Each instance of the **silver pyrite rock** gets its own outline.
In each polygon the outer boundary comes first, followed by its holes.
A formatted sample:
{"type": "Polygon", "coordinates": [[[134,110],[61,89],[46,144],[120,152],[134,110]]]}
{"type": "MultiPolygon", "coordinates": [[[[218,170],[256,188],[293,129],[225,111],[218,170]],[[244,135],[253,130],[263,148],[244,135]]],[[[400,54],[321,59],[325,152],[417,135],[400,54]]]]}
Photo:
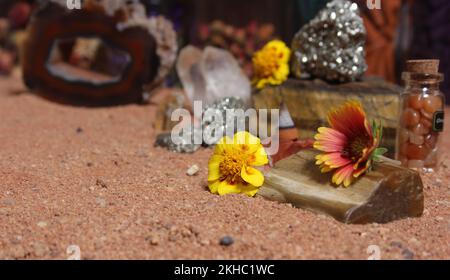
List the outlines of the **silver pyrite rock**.
{"type": "Polygon", "coordinates": [[[367,68],[364,57],[364,48],[366,33],[362,18],[360,17],[357,4],[346,0],[334,0],[327,4],[326,8],[320,11],[317,16],[304,26],[301,29],[295,36],[292,43],[293,58],[292,67],[292,71],[299,79],[301,74],[306,73],[314,77],[320,78],[330,82],[348,82],[357,80],[363,75],[367,68]]]}

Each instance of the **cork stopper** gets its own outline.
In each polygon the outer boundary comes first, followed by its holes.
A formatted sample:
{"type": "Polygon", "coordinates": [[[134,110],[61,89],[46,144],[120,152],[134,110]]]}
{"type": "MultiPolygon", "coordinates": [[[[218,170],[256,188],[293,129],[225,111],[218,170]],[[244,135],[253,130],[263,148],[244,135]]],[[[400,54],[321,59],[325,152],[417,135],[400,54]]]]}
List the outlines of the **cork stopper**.
{"type": "Polygon", "coordinates": [[[438,74],[439,68],[439,63],[440,61],[436,59],[427,59],[423,60],[408,60],[406,63],[406,68],[407,72],[413,73],[434,74],[438,74]]]}

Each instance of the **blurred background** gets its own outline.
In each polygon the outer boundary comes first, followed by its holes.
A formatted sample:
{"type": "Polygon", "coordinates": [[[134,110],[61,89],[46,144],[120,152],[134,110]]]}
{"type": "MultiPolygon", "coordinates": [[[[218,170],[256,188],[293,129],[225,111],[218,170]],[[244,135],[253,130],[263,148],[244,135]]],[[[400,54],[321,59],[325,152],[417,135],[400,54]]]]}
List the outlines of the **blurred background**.
{"type": "MultiPolygon", "coordinates": [[[[141,0],[150,15],[164,15],[172,21],[176,29],[180,46],[191,44],[199,46],[214,45],[230,50],[239,61],[244,70],[251,75],[251,55],[267,41],[274,38],[280,38],[289,44],[293,37],[300,27],[314,17],[318,11],[326,5],[327,0],[150,0],[141,0]]],[[[445,80],[440,87],[447,97],[447,104],[450,100],[450,1],[442,0],[381,0],[381,10],[368,9],[366,0],[353,1],[358,3],[367,29],[366,58],[369,67],[366,74],[379,76],[393,83],[402,84],[401,75],[406,59],[435,58],[441,61],[440,72],[444,74],[445,80]]],[[[30,16],[38,1],[28,0],[0,0],[0,75],[8,75],[20,59],[18,49],[30,16]]]]}

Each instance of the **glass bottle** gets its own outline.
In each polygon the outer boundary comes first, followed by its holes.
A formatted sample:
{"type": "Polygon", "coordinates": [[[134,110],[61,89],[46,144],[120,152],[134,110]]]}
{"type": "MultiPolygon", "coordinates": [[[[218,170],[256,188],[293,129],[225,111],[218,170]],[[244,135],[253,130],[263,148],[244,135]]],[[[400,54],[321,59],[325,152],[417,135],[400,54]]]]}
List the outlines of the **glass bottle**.
{"type": "Polygon", "coordinates": [[[438,72],[439,60],[413,60],[407,62],[407,71],[402,74],[402,77],[405,82],[405,88],[400,98],[400,115],[399,126],[397,131],[396,158],[401,162],[403,166],[421,171],[428,172],[436,171],[439,165],[440,155],[440,143],[443,136],[444,108],[445,104],[444,95],[439,89],[439,84],[443,79],[443,75],[438,72]]]}

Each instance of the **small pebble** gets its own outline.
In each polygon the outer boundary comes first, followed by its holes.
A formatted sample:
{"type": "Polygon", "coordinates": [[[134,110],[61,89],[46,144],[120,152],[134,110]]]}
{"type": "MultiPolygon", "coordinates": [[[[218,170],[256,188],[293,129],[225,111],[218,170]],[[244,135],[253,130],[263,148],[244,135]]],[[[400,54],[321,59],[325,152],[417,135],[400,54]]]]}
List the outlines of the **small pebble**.
{"type": "Polygon", "coordinates": [[[412,244],[419,245],[422,243],[420,241],[413,237],[414,238],[412,238],[408,241],[412,244]]]}
{"type": "Polygon", "coordinates": [[[5,199],[3,200],[2,200],[1,204],[5,205],[6,206],[13,206],[15,203],[16,202],[12,199],[5,199]]]}
{"type": "Polygon", "coordinates": [[[148,157],[148,154],[146,150],[138,150],[136,153],[137,156],[140,157],[148,157]]]}
{"type": "Polygon", "coordinates": [[[397,241],[394,241],[389,244],[393,247],[401,248],[403,247],[402,243],[397,241]]]}
{"type": "Polygon", "coordinates": [[[15,259],[24,258],[26,254],[27,254],[25,250],[22,246],[18,245],[19,246],[14,246],[11,250],[11,254],[10,252],[11,257],[15,259]]]}
{"type": "Polygon", "coordinates": [[[198,165],[195,164],[191,166],[186,172],[187,175],[189,176],[193,176],[197,174],[199,172],[200,168],[199,169],[198,165]]]}
{"type": "Polygon", "coordinates": [[[150,244],[155,246],[159,244],[160,241],[158,236],[155,235],[151,237],[150,240],[150,244]]]}
{"type": "Polygon", "coordinates": [[[101,186],[103,188],[108,188],[107,184],[103,180],[99,179],[96,180],[96,185],[99,186],[101,186]]]}
{"type": "Polygon", "coordinates": [[[233,244],[234,242],[233,238],[229,236],[224,236],[226,237],[221,238],[219,244],[222,246],[229,246],[233,244]]]}
{"type": "Polygon", "coordinates": [[[107,206],[106,200],[102,198],[98,198],[97,197],[96,202],[99,206],[104,208],[105,207],[107,206]]]}
{"type": "Polygon", "coordinates": [[[173,187],[167,187],[164,189],[168,192],[172,192],[171,193],[176,191],[177,190],[173,187]]]}
{"type": "Polygon", "coordinates": [[[202,239],[201,241],[200,239],[200,244],[203,246],[209,246],[210,245],[210,241],[206,239],[202,239]]]}
{"type": "Polygon", "coordinates": [[[13,236],[15,237],[11,238],[11,243],[16,245],[21,243],[23,239],[24,238],[20,235],[16,235],[18,236],[13,236]]]}
{"type": "Polygon", "coordinates": [[[47,227],[47,223],[45,221],[41,221],[37,223],[37,226],[43,228],[47,227]]]}
{"type": "Polygon", "coordinates": [[[76,130],[76,133],[82,133],[83,131],[84,130],[80,127],[79,126],[76,130]]]}
{"type": "Polygon", "coordinates": [[[48,252],[49,249],[48,248],[46,245],[39,242],[33,244],[33,251],[36,257],[41,258],[45,256],[48,252]]]}
{"type": "Polygon", "coordinates": [[[402,255],[404,259],[408,260],[412,260],[414,257],[414,253],[408,249],[405,249],[402,251],[402,255]]]}

